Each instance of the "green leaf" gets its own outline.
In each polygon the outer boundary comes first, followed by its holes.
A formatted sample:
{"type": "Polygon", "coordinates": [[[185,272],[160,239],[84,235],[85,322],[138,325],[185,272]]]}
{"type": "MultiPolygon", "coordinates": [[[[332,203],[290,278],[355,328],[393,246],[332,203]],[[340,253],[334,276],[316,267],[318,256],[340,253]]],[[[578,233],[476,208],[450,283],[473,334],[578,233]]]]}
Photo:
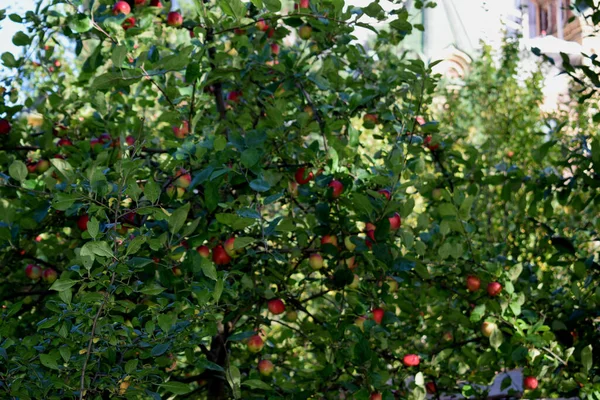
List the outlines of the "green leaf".
{"type": "Polygon", "coordinates": [[[586,374],[590,371],[593,365],[593,358],[592,345],[590,344],[582,349],[581,352],[581,362],[584,370],[586,374]]]}
{"type": "Polygon", "coordinates": [[[19,31],[13,36],[12,41],[15,46],[26,46],[30,44],[31,44],[31,38],[23,32],[19,31]]]}
{"type": "Polygon", "coordinates": [[[255,242],[255,239],[251,237],[236,237],[234,241],[234,248],[235,250],[242,249],[255,242]]]}
{"type": "Polygon", "coordinates": [[[260,380],[256,379],[251,379],[243,382],[242,384],[251,388],[252,389],[269,390],[273,390],[273,388],[268,384],[260,380]]]}
{"type": "Polygon", "coordinates": [[[79,255],[84,256],[95,255],[108,258],[113,258],[114,255],[107,242],[102,241],[98,242],[88,242],[83,246],[79,255]]]}
{"type": "Polygon", "coordinates": [[[130,70],[121,70],[117,72],[109,72],[95,78],[90,87],[90,90],[103,90],[115,88],[121,88],[129,86],[141,80],[144,75],[141,70],[135,69],[130,70]]]}
{"type": "Polygon", "coordinates": [[[250,182],[250,187],[255,191],[260,192],[264,192],[268,191],[271,187],[271,185],[266,181],[262,178],[258,178],[253,180],[250,182]]]}
{"type": "Polygon", "coordinates": [[[498,328],[493,330],[492,334],[490,337],[490,344],[494,349],[498,349],[500,347],[503,342],[503,336],[502,331],[498,328]]]}
{"type": "Polygon", "coordinates": [[[163,354],[169,349],[170,345],[170,343],[161,343],[163,344],[158,344],[153,347],[151,351],[151,355],[155,357],[157,357],[163,354]]]}
{"type": "Polygon", "coordinates": [[[245,4],[240,0],[219,0],[219,5],[225,14],[233,17],[237,20],[239,20],[245,16],[247,10],[245,4]]]}
{"type": "Polygon", "coordinates": [[[57,364],[57,358],[50,355],[45,354],[41,354],[40,357],[41,364],[48,368],[58,370],[59,368],[57,364]]]}
{"type": "Polygon", "coordinates": [[[486,311],[486,307],[485,303],[483,303],[476,306],[471,313],[470,317],[470,321],[472,322],[476,322],[480,320],[484,315],[486,311]]]}
{"type": "Polygon", "coordinates": [[[20,182],[23,182],[26,178],[28,173],[26,165],[22,161],[18,160],[14,160],[9,167],[9,173],[11,177],[20,182]]]}
{"type": "Polygon", "coordinates": [[[83,33],[88,31],[92,29],[93,25],[91,19],[87,15],[80,13],[76,14],[73,14],[68,17],[67,21],[69,28],[75,32],[79,33],[83,33]]]}
{"type": "Polygon", "coordinates": [[[175,394],[186,394],[192,391],[190,385],[185,383],[179,382],[170,381],[160,385],[159,386],[168,392],[175,394]]]}
{"type": "Polygon", "coordinates": [[[232,389],[234,396],[236,399],[241,397],[240,389],[241,383],[241,375],[239,369],[235,366],[231,364],[228,369],[226,375],[227,379],[232,389]]]}
{"type": "Polygon", "coordinates": [[[125,365],[125,372],[129,374],[133,373],[136,369],[138,364],[138,360],[136,359],[130,359],[125,365]]]}
{"type": "Polygon", "coordinates": [[[57,210],[64,211],[73,205],[74,202],[80,198],[80,196],[76,194],[67,194],[58,192],[55,196],[53,200],[52,207],[57,210]]]}
{"type": "Polygon", "coordinates": [[[50,288],[50,290],[60,291],[59,292],[67,290],[76,285],[78,281],[73,280],[69,279],[59,279],[54,282],[50,288]]]}
{"type": "Polygon", "coordinates": [[[154,284],[145,286],[139,291],[142,293],[148,295],[157,295],[161,293],[166,290],[165,288],[155,283],[154,284]]]}
{"type": "Polygon", "coordinates": [[[161,191],[160,187],[151,177],[146,184],[144,188],[144,194],[148,200],[152,203],[155,203],[158,199],[160,195],[160,191],[161,191]]]}
{"type": "Polygon", "coordinates": [[[115,67],[120,68],[122,65],[127,55],[127,47],[123,45],[118,45],[113,48],[111,59],[115,67]]]}
{"type": "Polygon", "coordinates": [[[75,180],[75,176],[74,171],[72,167],[67,160],[60,159],[56,158],[52,158],[50,161],[57,171],[61,178],[67,181],[67,183],[71,183],[75,180]]]}
{"type": "Polygon", "coordinates": [[[141,236],[136,236],[129,244],[127,248],[126,255],[135,254],[141,247],[146,240],[146,238],[147,237],[139,235],[141,236]]]}
{"type": "Polygon", "coordinates": [[[178,232],[183,226],[187,218],[189,211],[190,207],[190,203],[186,203],[181,207],[174,211],[171,215],[168,220],[169,229],[173,234],[178,232]]]}
{"type": "Polygon", "coordinates": [[[204,275],[209,278],[216,281],[218,277],[217,273],[216,268],[213,263],[209,260],[203,257],[201,257],[201,268],[204,275]]]}
{"type": "Polygon", "coordinates": [[[7,68],[11,68],[18,67],[18,63],[13,54],[9,52],[6,52],[2,54],[1,58],[3,62],[3,63],[7,68]]]}
{"type": "Polygon", "coordinates": [[[71,356],[71,352],[69,348],[67,347],[60,347],[59,350],[59,352],[61,356],[65,362],[69,362],[71,356]]]}
{"type": "Polygon", "coordinates": [[[215,283],[215,287],[213,293],[213,298],[215,302],[218,302],[220,298],[224,288],[224,283],[222,279],[220,279],[215,283]]]}
{"type": "Polygon", "coordinates": [[[264,3],[267,9],[272,12],[276,12],[280,11],[281,7],[281,3],[280,0],[263,0],[264,3]]]}
{"type": "Polygon", "coordinates": [[[97,236],[99,231],[99,224],[98,220],[94,217],[92,217],[88,222],[87,227],[87,231],[94,240],[97,236]]]}
{"type": "Polygon", "coordinates": [[[259,151],[256,149],[252,148],[250,149],[244,150],[241,155],[241,159],[240,159],[242,163],[246,168],[250,168],[252,167],[259,161],[260,155],[259,151]]]}

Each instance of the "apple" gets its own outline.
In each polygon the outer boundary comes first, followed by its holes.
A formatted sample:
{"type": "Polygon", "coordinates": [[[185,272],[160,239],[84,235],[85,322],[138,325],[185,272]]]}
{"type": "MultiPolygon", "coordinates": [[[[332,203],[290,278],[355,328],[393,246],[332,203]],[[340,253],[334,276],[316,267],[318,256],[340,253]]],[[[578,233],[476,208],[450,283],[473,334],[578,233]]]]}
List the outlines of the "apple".
{"type": "Polygon", "coordinates": [[[190,184],[192,179],[191,174],[184,169],[182,167],[177,174],[178,178],[173,182],[176,187],[185,188],[189,187],[190,184]]]}
{"type": "Polygon", "coordinates": [[[385,313],[384,309],[380,308],[375,308],[372,312],[373,319],[377,324],[381,324],[382,321],[385,313]]]}
{"type": "Polygon", "coordinates": [[[446,342],[450,342],[453,341],[453,333],[448,331],[444,333],[442,337],[446,342]]]}
{"type": "Polygon", "coordinates": [[[61,138],[57,143],[57,145],[58,147],[71,146],[73,145],[70,139],[66,138],[61,138]]]}
{"type": "Polygon", "coordinates": [[[57,273],[54,269],[50,268],[46,268],[43,272],[42,275],[43,280],[48,283],[51,284],[58,278],[58,274],[57,273]]]}
{"type": "Polygon", "coordinates": [[[357,289],[359,287],[360,283],[360,277],[356,274],[354,274],[354,277],[352,283],[349,284],[348,287],[353,289],[357,289]]]}
{"type": "Polygon", "coordinates": [[[176,187],[173,185],[169,185],[166,190],[167,195],[171,198],[175,198],[174,197],[178,199],[182,197],[185,193],[186,189],[180,187],[176,187]]]}
{"type": "Polygon", "coordinates": [[[304,9],[305,9],[309,8],[310,4],[309,5],[309,0],[300,0],[299,7],[299,8],[304,9]]]}
{"type": "Polygon", "coordinates": [[[86,231],[87,229],[87,225],[89,220],[89,216],[87,214],[83,214],[85,215],[82,215],[78,218],[77,223],[78,228],[82,231],[86,231]]]}
{"type": "Polygon", "coordinates": [[[261,351],[264,345],[263,338],[259,335],[254,335],[248,339],[247,346],[249,351],[253,353],[257,353],[261,351]]]}
{"type": "Polygon", "coordinates": [[[321,238],[321,245],[328,244],[330,244],[336,247],[338,246],[338,241],[336,236],[332,235],[326,235],[321,238]]]}
{"type": "Polygon", "coordinates": [[[295,179],[298,184],[303,185],[309,182],[314,178],[314,175],[311,170],[307,172],[305,167],[301,167],[296,170],[295,175],[295,179]]]}
{"type": "Polygon", "coordinates": [[[376,230],[376,226],[372,223],[368,222],[365,225],[365,232],[374,231],[376,230]]]}
{"type": "MultiPolygon", "coordinates": [[[[371,239],[367,241],[369,241],[376,242],[375,237],[375,232],[374,228],[373,230],[367,230],[366,233],[369,239],[371,239]]],[[[371,248],[368,244],[369,248],[371,248]]]]}
{"type": "Polygon", "coordinates": [[[270,27],[269,28],[267,31],[267,36],[268,38],[272,38],[274,36],[275,32],[274,28],[270,27]]]}
{"type": "Polygon", "coordinates": [[[381,194],[388,200],[392,199],[391,198],[391,191],[387,189],[381,189],[377,191],[381,194]]]}
{"type": "Polygon", "coordinates": [[[485,321],[482,325],[481,330],[484,336],[489,337],[490,337],[497,328],[497,325],[494,323],[485,321]]]}
{"type": "Polygon", "coordinates": [[[514,151],[508,151],[507,153],[507,157],[512,158],[514,155],[514,151]]]}
{"type": "Polygon", "coordinates": [[[181,127],[174,126],[172,127],[174,135],[176,138],[181,139],[185,138],[186,135],[189,134],[189,121],[183,121],[181,127]]]}
{"type": "Polygon", "coordinates": [[[242,249],[235,249],[235,239],[236,238],[232,237],[226,240],[224,244],[224,248],[227,254],[228,255],[232,258],[237,258],[235,257],[239,256],[242,251],[242,249]]]}
{"type": "Polygon", "coordinates": [[[312,35],[312,27],[308,25],[303,25],[299,28],[298,33],[299,37],[304,40],[309,40],[312,35]]]}
{"type": "Polygon", "coordinates": [[[297,320],[298,315],[296,311],[295,310],[291,310],[286,312],[285,319],[290,322],[293,322],[297,320]]]}
{"type": "Polygon", "coordinates": [[[244,29],[239,28],[235,28],[234,30],[234,34],[239,36],[244,35],[246,34],[246,30],[244,29]]]}
{"type": "Polygon", "coordinates": [[[151,0],[150,5],[152,7],[164,8],[160,0],[151,0]]]}
{"type": "Polygon", "coordinates": [[[355,319],[355,325],[359,327],[362,330],[364,330],[364,322],[366,321],[367,317],[365,316],[360,316],[355,319]]]}
{"type": "Polygon", "coordinates": [[[424,142],[425,147],[427,147],[430,151],[434,152],[439,149],[440,146],[439,143],[432,143],[432,139],[433,140],[431,136],[426,136],[428,137],[425,137],[423,142],[424,142]]]}
{"type": "Polygon", "coordinates": [[[180,268],[176,266],[172,268],[172,271],[173,275],[178,277],[182,275],[183,274],[180,268]]]}
{"type": "Polygon", "coordinates": [[[295,197],[294,198],[298,196],[298,183],[294,181],[289,181],[288,184],[288,192],[290,193],[291,197],[295,197]]]}
{"type": "Polygon", "coordinates": [[[28,278],[32,280],[36,280],[40,278],[42,274],[42,271],[40,267],[36,265],[32,264],[28,264],[25,268],[25,274],[28,278]]]}
{"type": "Polygon", "coordinates": [[[263,20],[265,19],[259,19],[256,24],[256,28],[260,31],[266,32],[269,28],[268,24],[263,20]]]}
{"type": "Polygon", "coordinates": [[[135,139],[132,135],[128,135],[125,140],[126,144],[129,146],[133,146],[135,143],[135,139]]]}
{"type": "Polygon", "coordinates": [[[167,20],[167,24],[168,26],[179,27],[183,24],[183,19],[182,15],[178,12],[177,11],[173,11],[168,13],[167,20]]]}
{"type": "Polygon", "coordinates": [[[531,376],[528,376],[524,378],[523,383],[524,389],[529,390],[535,390],[538,386],[538,381],[535,377],[531,376]]]}
{"type": "Polygon", "coordinates": [[[282,314],[285,310],[285,306],[282,300],[280,299],[273,299],[269,301],[268,301],[267,305],[270,312],[276,315],[282,314]]]}
{"type": "Polygon", "coordinates": [[[114,6],[112,10],[112,11],[114,15],[124,14],[126,15],[130,13],[131,9],[129,5],[126,1],[118,1],[114,6]]]}
{"type": "Polygon", "coordinates": [[[357,265],[356,264],[355,258],[353,255],[352,257],[345,259],[345,263],[348,268],[352,270],[352,269],[356,268],[357,265]]]}
{"type": "Polygon", "coordinates": [[[274,367],[273,363],[269,360],[264,360],[263,358],[258,364],[258,369],[260,374],[264,376],[269,376],[273,373],[274,369],[274,367]]]}
{"type": "Polygon", "coordinates": [[[427,382],[425,386],[426,390],[428,394],[436,394],[437,392],[437,388],[434,382],[427,382]]]}
{"type": "Polygon", "coordinates": [[[401,226],[401,218],[399,214],[395,212],[393,216],[388,218],[389,219],[390,227],[391,230],[394,231],[398,230],[401,226]]]}
{"type": "Polygon", "coordinates": [[[472,292],[478,291],[480,288],[481,282],[479,278],[475,276],[471,275],[469,275],[466,281],[467,289],[472,292]]]}
{"type": "Polygon", "coordinates": [[[147,0],[135,0],[134,3],[137,6],[145,5],[145,4],[147,0]]]}
{"type": "Polygon", "coordinates": [[[51,166],[49,161],[47,160],[43,160],[42,158],[36,165],[36,172],[41,173],[39,174],[46,172],[50,167],[51,166]]]}
{"type": "Polygon", "coordinates": [[[310,255],[309,260],[309,264],[314,270],[318,270],[322,268],[324,265],[323,257],[319,254],[318,253],[314,253],[310,255]]]}
{"type": "Polygon", "coordinates": [[[204,245],[197,247],[196,251],[204,258],[209,258],[210,256],[210,251],[208,247],[204,245]]]}
{"type": "Polygon", "coordinates": [[[369,400],[382,400],[382,394],[375,392],[370,395],[369,400]]]}
{"type": "Polygon", "coordinates": [[[442,197],[442,189],[438,188],[436,188],[432,190],[432,197],[435,201],[439,201],[442,197]]]}
{"type": "Polygon", "coordinates": [[[417,366],[420,364],[420,359],[418,355],[414,354],[408,354],[403,357],[403,363],[406,367],[410,367],[417,366]]]}
{"type": "Polygon", "coordinates": [[[227,253],[223,247],[222,245],[217,245],[212,251],[212,256],[213,262],[217,265],[226,265],[230,263],[231,262],[231,258],[227,253]]]}
{"type": "Polygon", "coordinates": [[[502,289],[502,285],[498,282],[492,282],[488,284],[487,289],[488,294],[493,297],[497,296],[501,293],[502,289]]]}
{"type": "Polygon", "coordinates": [[[332,197],[335,199],[339,197],[342,193],[344,189],[344,188],[343,184],[339,181],[334,179],[330,182],[328,186],[333,189],[332,190],[332,197]]]}
{"type": "Polygon", "coordinates": [[[36,172],[37,171],[37,167],[39,163],[38,161],[37,163],[30,160],[27,160],[26,162],[26,166],[28,173],[32,174],[36,172]]]}
{"type": "Polygon", "coordinates": [[[367,113],[369,114],[365,114],[363,118],[363,125],[367,128],[371,128],[375,126],[378,122],[378,118],[377,115],[367,113]]]}
{"type": "Polygon", "coordinates": [[[344,243],[347,250],[352,252],[353,251],[356,249],[356,244],[353,243],[351,239],[351,237],[347,237],[344,239],[344,243]]]}
{"type": "Polygon", "coordinates": [[[135,26],[136,21],[135,17],[129,17],[125,19],[125,20],[122,24],[122,28],[125,30],[127,30],[135,26]]]}
{"type": "Polygon", "coordinates": [[[277,55],[279,54],[280,50],[280,46],[276,43],[272,43],[270,46],[272,54],[276,56],[277,55]]]}
{"type": "Polygon", "coordinates": [[[395,279],[391,277],[387,277],[386,279],[386,283],[388,286],[388,292],[392,293],[397,291],[398,289],[398,283],[395,279]]]}
{"type": "Polygon", "coordinates": [[[234,103],[239,103],[243,94],[241,91],[232,91],[228,93],[227,100],[234,103]]]}
{"type": "Polygon", "coordinates": [[[0,119],[0,134],[5,135],[10,133],[11,129],[11,125],[9,121],[5,119],[0,119]]]}

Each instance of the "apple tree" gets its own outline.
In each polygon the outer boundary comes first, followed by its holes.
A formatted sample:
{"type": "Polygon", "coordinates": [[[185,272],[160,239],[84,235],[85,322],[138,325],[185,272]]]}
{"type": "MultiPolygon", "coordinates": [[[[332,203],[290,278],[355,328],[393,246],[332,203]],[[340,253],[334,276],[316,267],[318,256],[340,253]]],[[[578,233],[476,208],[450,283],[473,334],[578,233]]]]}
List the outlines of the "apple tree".
{"type": "MultiPolygon", "coordinates": [[[[397,49],[414,27],[401,3],[386,13],[376,1],[362,8],[327,0],[283,4],[278,0],[157,1],[38,1],[36,8],[22,15],[0,13],[23,27],[11,40],[24,52],[1,54],[2,65],[11,72],[3,77],[0,105],[0,267],[3,273],[0,282],[0,388],[5,398],[92,399],[118,398],[363,399],[423,398],[448,393],[486,397],[486,387],[500,370],[522,368],[528,397],[563,395],[598,396],[598,302],[598,195],[599,137],[588,131],[578,143],[556,129],[543,145],[524,137],[519,151],[538,152],[541,156],[503,168],[491,163],[485,150],[458,131],[450,118],[434,120],[438,78],[427,64],[397,49]],[[356,43],[355,28],[374,31],[370,48],[356,43]],[[377,30],[364,19],[390,20],[389,28],[377,30]]],[[[416,1],[416,7],[435,6],[430,2],[416,1]]]]}

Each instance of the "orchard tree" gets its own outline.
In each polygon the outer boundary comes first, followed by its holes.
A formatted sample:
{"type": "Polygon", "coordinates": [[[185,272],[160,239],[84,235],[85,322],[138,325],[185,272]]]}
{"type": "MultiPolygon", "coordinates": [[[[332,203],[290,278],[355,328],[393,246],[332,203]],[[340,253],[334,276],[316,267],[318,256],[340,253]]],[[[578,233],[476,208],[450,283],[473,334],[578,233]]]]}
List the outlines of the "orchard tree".
{"type": "Polygon", "coordinates": [[[25,49],[21,55],[3,53],[2,64],[15,72],[4,77],[0,107],[1,163],[0,282],[0,389],[7,398],[94,399],[115,398],[372,399],[417,398],[448,393],[485,397],[487,386],[502,369],[524,368],[526,396],[599,395],[598,357],[592,346],[598,339],[598,195],[593,189],[599,160],[584,147],[563,146],[564,157],[541,158],[534,168],[496,171],[475,147],[433,119],[431,108],[437,81],[430,67],[395,50],[413,28],[401,3],[387,13],[375,2],[361,9],[336,1],[302,1],[288,5],[272,0],[172,3],[164,1],[66,1],[40,2],[35,11],[7,17],[24,26],[11,40],[25,49]],[[375,33],[371,48],[358,45],[352,32],[359,26],[375,33]],[[390,18],[389,29],[378,31],[364,21],[364,14],[379,20],[390,18]],[[572,218],[560,219],[565,204],[578,210],[572,218]],[[575,172],[570,179],[562,177],[564,162],[575,172]]]}

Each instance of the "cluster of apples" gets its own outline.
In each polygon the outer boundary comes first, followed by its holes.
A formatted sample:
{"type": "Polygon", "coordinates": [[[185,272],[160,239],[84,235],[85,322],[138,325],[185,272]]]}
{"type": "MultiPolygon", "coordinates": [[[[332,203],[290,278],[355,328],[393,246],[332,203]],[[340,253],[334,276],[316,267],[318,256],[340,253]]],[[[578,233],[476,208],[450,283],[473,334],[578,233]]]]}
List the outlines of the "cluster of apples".
{"type": "Polygon", "coordinates": [[[58,278],[58,274],[55,270],[51,268],[47,268],[43,269],[37,265],[33,264],[28,264],[25,268],[25,274],[29,279],[37,281],[40,277],[47,283],[52,284],[58,278]]]}
{"type": "Polygon", "coordinates": [[[191,174],[185,169],[181,168],[177,174],[173,179],[173,183],[168,186],[166,190],[167,195],[172,198],[181,198],[185,193],[187,189],[190,185],[192,180],[191,174]]]}
{"type": "MultiPolygon", "coordinates": [[[[212,250],[212,261],[217,265],[228,265],[232,260],[242,254],[243,250],[238,248],[237,250],[235,247],[235,237],[229,237],[223,244],[219,244],[215,246],[212,250]]],[[[201,257],[207,258],[211,258],[211,251],[208,246],[204,245],[200,245],[196,250],[201,257]]]]}
{"type": "MultiPolygon", "coordinates": [[[[120,0],[116,2],[112,9],[112,14],[117,15],[123,14],[127,16],[131,13],[131,7],[128,2],[120,0]]],[[[180,12],[174,11],[170,11],[167,16],[167,25],[175,27],[180,27],[183,23],[183,17],[180,12]]],[[[123,29],[127,30],[135,26],[136,21],[135,17],[131,16],[126,18],[122,25],[123,29]]],[[[150,7],[155,7],[162,8],[163,6],[160,0],[150,0],[150,7]]],[[[147,0],[135,0],[134,3],[136,7],[146,5],[147,0]]]]}

